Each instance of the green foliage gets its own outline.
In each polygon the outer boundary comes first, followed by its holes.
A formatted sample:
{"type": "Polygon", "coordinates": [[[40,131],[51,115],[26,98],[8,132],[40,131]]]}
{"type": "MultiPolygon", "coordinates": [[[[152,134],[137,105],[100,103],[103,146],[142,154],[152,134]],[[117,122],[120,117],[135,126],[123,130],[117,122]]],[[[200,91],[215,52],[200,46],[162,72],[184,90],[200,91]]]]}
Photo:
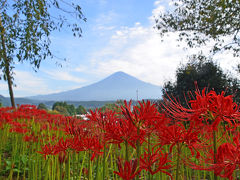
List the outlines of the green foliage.
{"type": "Polygon", "coordinates": [[[55,106],[55,109],[54,107],[53,111],[57,111],[59,113],[63,115],[69,116],[70,115],[67,109],[68,108],[66,108],[62,106],[55,106]]]}
{"type": "Polygon", "coordinates": [[[186,98],[188,99],[189,92],[194,92],[196,89],[196,84],[200,90],[206,87],[208,91],[211,90],[215,90],[218,94],[225,90],[227,94],[235,94],[235,100],[239,102],[239,95],[240,85],[238,80],[229,76],[229,75],[223,73],[222,69],[215,63],[211,61],[196,61],[194,62],[190,62],[185,65],[181,65],[176,72],[176,81],[174,82],[169,81],[164,84],[163,91],[163,95],[166,99],[168,95],[176,97],[180,102],[186,102],[186,98]]]}
{"type": "Polygon", "coordinates": [[[79,26],[79,20],[86,20],[83,15],[79,5],[68,1],[56,0],[49,1],[41,0],[36,1],[32,0],[23,0],[19,1],[7,0],[0,0],[0,68],[3,73],[2,78],[8,81],[9,90],[12,106],[15,106],[12,87],[13,83],[14,68],[15,60],[19,62],[27,61],[31,64],[35,71],[40,67],[40,63],[48,57],[54,57],[50,49],[51,39],[50,41],[50,36],[53,31],[60,31],[63,27],[70,28],[74,36],[81,36],[82,32],[81,28],[79,26]]]}
{"type": "Polygon", "coordinates": [[[86,114],[87,112],[85,108],[81,105],[79,105],[76,109],[76,114],[80,115],[81,114],[86,114]]]}
{"type": "Polygon", "coordinates": [[[109,110],[113,110],[113,111],[118,109],[118,106],[114,103],[112,104],[109,103],[105,104],[102,108],[101,106],[101,111],[104,112],[105,112],[107,108],[109,110]]]}
{"type": "MultiPolygon", "coordinates": [[[[51,1],[45,1],[41,0],[37,1],[31,1],[27,0],[15,1],[7,0],[5,1],[1,0],[0,2],[1,12],[0,16],[2,24],[0,28],[1,32],[4,37],[7,48],[7,55],[12,61],[15,54],[19,62],[28,61],[32,64],[34,68],[39,68],[41,61],[45,59],[49,56],[53,57],[49,47],[51,42],[50,37],[51,32],[57,30],[61,30],[63,26],[70,27],[74,35],[81,36],[82,31],[76,22],[67,21],[66,19],[73,15],[77,21],[80,19],[86,20],[85,19],[81,11],[80,5],[75,4],[71,4],[68,2],[64,2],[68,4],[67,5],[62,1],[55,0],[51,1]],[[52,15],[50,12],[54,10],[56,14],[52,15]]],[[[2,48],[1,51],[2,54],[2,48]]]]}
{"type": "Polygon", "coordinates": [[[101,106],[101,111],[103,112],[107,111],[105,110],[107,109],[114,111],[119,112],[121,111],[120,106],[124,106],[124,101],[122,100],[118,100],[114,103],[106,103],[102,108],[101,106]]]}
{"type": "Polygon", "coordinates": [[[69,114],[70,115],[75,115],[76,113],[75,106],[71,104],[72,105],[67,105],[66,107],[67,111],[69,114]]]}
{"type": "Polygon", "coordinates": [[[55,102],[52,107],[52,110],[58,111],[60,114],[69,115],[67,116],[72,116],[76,114],[76,110],[74,105],[72,104],[70,105],[66,103],[68,102],[55,102]]]}
{"type": "Polygon", "coordinates": [[[47,106],[43,103],[40,103],[37,108],[37,109],[48,110],[47,106]]]}
{"type": "Polygon", "coordinates": [[[161,13],[156,19],[156,27],[160,32],[162,36],[170,32],[179,32],[179,41],[186,41],[187,45],[191,48],[200,46],[205,44],[211,40],[213,40],[215,43],[212,49],[213,54],[222,50],[231,50],[234,56],[240,56],[240,40],[239,36],[240,16],[240,1],[238,0],[233,1],[223,0],[219,1],[211,0],[179,0],[173,2],[173,8],[168,8],[171,10],[161,13]]]}

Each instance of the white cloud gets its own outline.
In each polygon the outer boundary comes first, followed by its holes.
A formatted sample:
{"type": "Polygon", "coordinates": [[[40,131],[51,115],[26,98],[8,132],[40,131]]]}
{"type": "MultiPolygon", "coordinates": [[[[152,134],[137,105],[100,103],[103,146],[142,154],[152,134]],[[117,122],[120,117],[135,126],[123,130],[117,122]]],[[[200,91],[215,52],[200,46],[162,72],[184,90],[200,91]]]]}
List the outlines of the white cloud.
{"type": "Polygon", "coordinates": [[[155,7],[156,6],[160,5],[161,1],[162,0],[158,0],[154,2],[155,7]]]}
{"type": "MultiPolygon", "coordinates": [[[[161,42],[161,39],[157,32],[153,29],[152,25],[147,27],[142,26],[140,23],[135,23],[134,27],[121,27],[121,29],[115,31],[114,35],[112,35],[111,39],[107,45],[100,51],[95,52],[91,60],[92,68],[92,72],[94,72],[100,76],[105,76],[120,70],[130,74],[142,80],[158,85],[163,85],[165,80],[173,79],[175,75],[175,71],[180,62],[185,59],[186,52],[181,48],[177,47],[176,41],[177,35],[173,33],[166,37],[164,42],[161,42]]],[[[159,0],[155,2],[156,8],[152,12],[152,16],[149,18],[150,22],[152,17],[164,9],[159,0]]]]}
{"type": "Polygon", "coordinates": [[[86,66],[80,65],[82,66],[79,66],[73,69],[74,72],[83,72],[87,71],[88,67],[87,69],[87,66],[86,66]]]}
{"type": "Polygon", "coordinates": [[[163,85],[164,81],[168,79],[174,78],[175,71],[180,62],[185,56],[185,52],[183,52],[181,48],[176,47],[176,43],[175,41],[176,35],[172,34],[170,37],[166,38],[164,43],[161,42],[159,35],[155,33],[153,29],[149,28],[137,27],[131,28],[125,28],[121,31],[116,32],[112,39],[110,43],[106,48],[99,52],[95,54],[93,64],[96,69],[95,72],[102,75],[107,75],[115,72],[120,70],[130,74],[139,78],[145,81],[150,82],[157,85],[163,85]]]}
{"type": "Polygon", "coordinates": [[[118,18],[118,14],[117,14],[113,11],[109,11],[104,13],[103,13],[99,15],[99,16],[95,21],[95,23],[93,29],[94,30],[100,33],[100,35],[101,35],[105,34],[102,32],[106,31],[110,31],[115,29],[115,26],[113,25],[117,18],[118,18]]]}
{"type": "MultiPolygon", "coordinates": [[[[137,23],[132,27],[123,27],[115,32],[108,44],[101,51],[95,52],[91,60],[92,66],[92,72],[96,73],[99,76],[106,76],[120,70],[130,74],[142,80],[158,85],[163,85],[166,80],[175,80],[175,72],[180,63],[187,63],[187,54],[197,53],[198,49],[183,50],[185,43],[176,41],[178,34],[176,33],[170,33],[168,37],[165,37],[163,42],[156,30],[154,30],[152,26],[145,27],[137,23]],[[176,46],[180,44],[180,48],[176,46]]],[[[152,12],[152,16],[148,19],[151,21],[153,17],[161,11],[165,11],[159,0],[155,2],[156,8],[152,12]]],[[[222,59],[220,62],[221,66],[225,68],[227,65],[230,70],[230,63],[233,67],[233,61],[231,58],[228,62],[224,59],[229,59],[229,56],[221,55],[222,59]]],[[[204,47],[200,50],[207,51],[209,47],[204,47]]]]}
{"type": "MultiPolygon", "coordinates": [[[[55,82],[50,81],[49,80],[49,78],[62,81],[68,81],[72,82],[79,83],[85,82],[85,80],[80,78],[78,78],[72,75],[67,72],[58,71],[54,71],[48,72],[46,71],[44,72],[51,76],[47,79],[41,78],[40,78],[33,72],[29,72],[25,71],[15,70],[14,73],[15,73],[14,77],[14,82],[16,85],[16,87],[13,87],[14,93],[16,97],[23,97],[42,94],[47,94],[60,92],[67,89],[72,89],[80,86],[68,86],[70,85],[59,86],[59,84],[55,82]],[[49,85],[49,82],[52,84],[56,84],[55,86],[49,85]]],[[[9,96],[7,82],[0,81],[0,94],[4,95],[5,96],[9,96]]]]}
{"type": "MultiPolygon", "coordinates": [[[[77,83],[82,83],[86,81],[85,79],[79,78],[75,76],[70,74],[71,73],[64,71],[66,72],[62,71],[58,71],[54,70],[56,71],[45,71],[45,74],[46,72],[49,76],[50,74],[50,78],[61,81],[61,80],[64,81],[69,81],[77,83]]],[[[79,70],[78,68],[77,70],[79,70]]]]}
{"type": "Polygon", "coordinates": [[[155,23],[156,16],[157,18],[160,13],[164,13],[166,9],[164,5],[161,4],[163,4],[162,0],[158,0],[154,2],[154,4],[156,8],[155,7],[152,11],[152,14],[149,18],[149,19],[151,23],[151,24],[155,23]]]}
{"type": "Polygon", "coordinates": [[[8,91],[8,87],[6,82],[4,83],[5,82],[1,82],[0,85],[0,91],[8,91]]]}
{"type": "MultiPolygon", "coordinates": [[[[14,93],[16,97],[26,96],[30,96],[38,94],[44,94],[52,92],[55,92],[49,89],[47,84],[44,80],[44,79],[38,77],[34,74],[29,72],[16,70],[13,72],[15,73],[14,78],[14,82],[16,85],[16,87],[13,87],[14,93]]],[[[3,94],[5,96],[9,96],[7,82],[3,82],[3,80],[0,84],[0,88],[1,94],[3,94]]]]}

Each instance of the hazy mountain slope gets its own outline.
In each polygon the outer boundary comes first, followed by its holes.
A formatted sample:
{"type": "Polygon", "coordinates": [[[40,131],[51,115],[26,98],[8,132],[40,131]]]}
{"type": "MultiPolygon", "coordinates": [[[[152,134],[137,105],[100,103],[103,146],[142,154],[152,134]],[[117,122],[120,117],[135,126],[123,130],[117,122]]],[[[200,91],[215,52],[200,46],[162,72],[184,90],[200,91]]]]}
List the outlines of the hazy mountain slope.
{"type": "Polygon", "coordinates": [[[31,99],[43,100],[66,101],[105,101],[121,99],[136,99],[137,95],[136,91],[138,90],[138,99],[155,99],[161,97],[161,87],[153,85],[149,83],[144,82],[138,79],[123,72],[116,72],[108,77],[96,83],[80,88],[63,92],[52,94],[35,96],[33,97],[28,97],[31,99]]]}

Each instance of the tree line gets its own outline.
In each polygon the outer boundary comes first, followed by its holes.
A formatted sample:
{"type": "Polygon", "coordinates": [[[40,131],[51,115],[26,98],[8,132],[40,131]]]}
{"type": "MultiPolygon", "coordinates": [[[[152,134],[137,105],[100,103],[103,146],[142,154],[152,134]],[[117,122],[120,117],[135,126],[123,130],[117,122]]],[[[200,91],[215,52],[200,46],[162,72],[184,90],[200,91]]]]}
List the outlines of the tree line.
{"type": "Polygon", "coordinates": [[[191,98],[191,94],[193,94],[196,89],[202,90],[206,87],[206,92],[213,90],[219,94],[224,91],[226,95],[233,95],[233,101],[240,103],[240,81],[231,74],[224,72],[220,66],[215,62],[211,60],[206,60],[202,61],[197,59],[198,60],[190,61],[186,64],[181,64],[176,71],[176,80],[172,82],[173,81],[167,81],[164,85],[162,90],[163,98],[171,98],[173,97],[187,107],[187,103],[191,98]]]}
{"type": "MultiPolygon", "coordinates": [[[[54,112],[68,116],[72,116],[77,115],[86,114],[87,112],[87,110],[81,105],[80,105],[77,107],[76,107],[72,104],[68,104],[65,102],[55,102],[53,105],[51,110],[54,112]]],[[[41,109],[48,110],[47,106],[45,104],[41,103],[38,105],[38,109],[41,109]]]]}

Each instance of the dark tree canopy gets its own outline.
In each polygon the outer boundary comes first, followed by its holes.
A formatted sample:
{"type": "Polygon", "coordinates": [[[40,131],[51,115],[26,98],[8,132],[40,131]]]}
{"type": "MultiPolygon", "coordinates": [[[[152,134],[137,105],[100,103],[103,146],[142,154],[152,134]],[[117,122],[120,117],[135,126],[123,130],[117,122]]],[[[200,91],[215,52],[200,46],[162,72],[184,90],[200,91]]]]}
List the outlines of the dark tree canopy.
{"type": "Polygon", "coordinates": [[[196,62],[190,62],[185,65],[181,65],[176,72],[176,82],[171,82],[169,81],[164,84],[163,91],[163,95],[166,99],[169,96],[173,96],[183,104],[186,104],[186,98],[188,99],[189,92],[194,92],[196,89],[196,85],[201,91],[203,88],[207,88],[207,91],[214,90],[218,93],[224,91],[228,94],[235,94],[235,100],[239,102],[240,85],[238,80],[224,73],[218,65],[212,61],[198,61],[196,62]]]}
{"type": "Polygon", "coordinates": [[[76,109],[76,114],[81,115],[82,114],[86,114],[87,112],[85,108],[81,105],[79,105],[76,109]]]}
{"type": "Polygon", "coordinates": [[[40,103],[37,107],[37,109],[48,110],[47,106],[43,103],[40,103]]]}
{"type": "Polygon", "coordinates": [[[77,4],[71,3],[71,1],[57,0],[16,0],[0,0],[0,68],[3,72],[2,76],[4,80],[8,81],[9,90],[12,106],[15,106],[12,87],[14,78],[14,64],[17,62],[21,62],[28,61],[36,71],[39,68],[42,61],[49,57],[53,58],[54,56],[51,51],[50,47],[51,41],[50,36],[53,31],[59,31],[63,28],[70,28],[74,36],[81,36],[82,32],[80,26],[80,22],[85,19],[82,13],[81,7],[77,4]]]}
{"type": "Polygon", "coordinates": [[[156,19],[156,27],[159,31],[162,36],[171,32],[179,32],[179,41],[186,41],[187,45],[192,48],[204,45],[211,40],[214,40],[214,44],[212,49],[212,53],[218,52],[222,50],[231,50],[234,56],[240,56],[240,20],[240,0],[180,0],[176,1],[173,1],[175,6],[168,11],[161,13],[156,19]]]}
{"type": "Polygon", "coordinates": [[[56,106],[54,109],[54,111],[56,111],[60,114],[67,116],[69,116],[69,113],[65,107],[61,106],[56,106]]]}
{"type": "Polygon", "coordinates": [[[67,104],[67,102],[55,102],[52,107],[52,110],[55,110],[62,114],[70,116],[76,115],[77,113],[78,107],[77,110],[73,104],[67,104]]]}

